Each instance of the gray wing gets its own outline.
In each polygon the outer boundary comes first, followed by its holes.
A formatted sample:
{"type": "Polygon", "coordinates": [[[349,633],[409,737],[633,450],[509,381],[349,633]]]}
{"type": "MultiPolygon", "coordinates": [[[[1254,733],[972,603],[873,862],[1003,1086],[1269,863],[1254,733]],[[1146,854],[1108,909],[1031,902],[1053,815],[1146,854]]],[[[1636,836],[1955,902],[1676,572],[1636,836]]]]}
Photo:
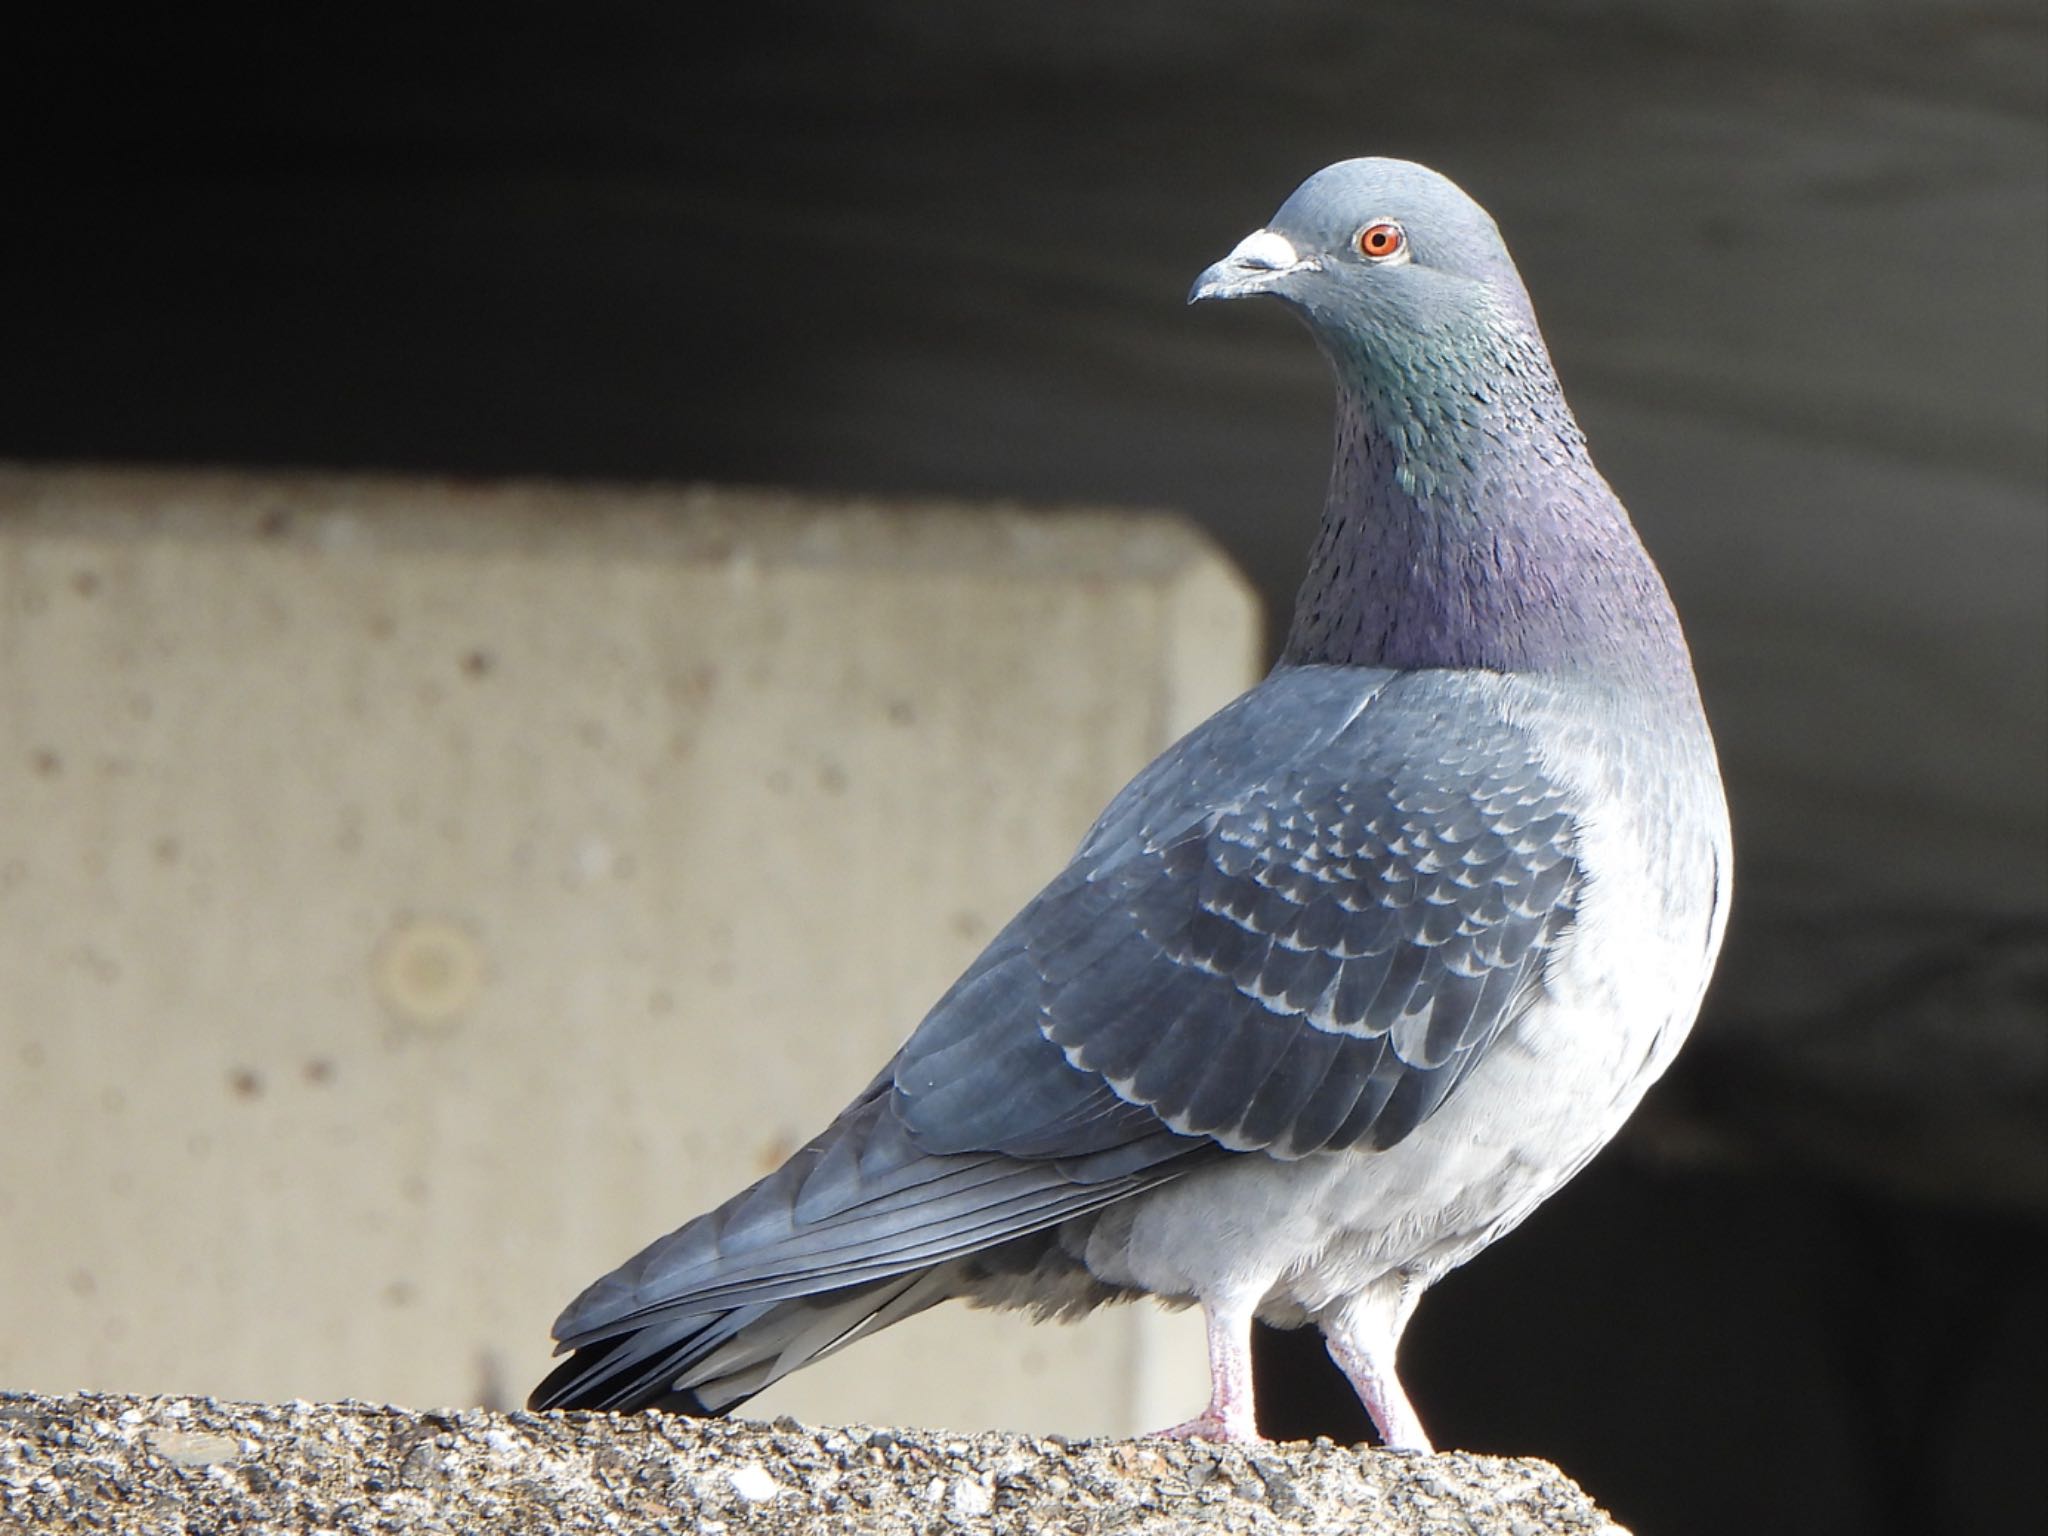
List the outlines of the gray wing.
{"type": "Polygon", "coordinates": [[[588,1289],[557,1321],[556,1338],[577,1351],[534,1396],[537,1405],[725,1407],[814,1354],[929,1299],[907,1277],[1124,1199],[1215,1158],[1256,1150],[1287,1159],[1325,1148],[1394,1145],[1438,1107],[1540,985],[1545,955],[1570,921],[1578,882],[1569,799],[1541,770],[1527,737],[1501,717],[1485,682],[1467,675],[1305,668],[1277,673],[1152,763],[1106,810],[1068,868],[1022,911],[936,1005],[894,1061],[832,1125],[766,1179],[657,1243],[588,1289]]]}
{"type": "Polygon", "coordinates": [[[997,1151],[1019,1158],[1075,1158],[1146,1140],[1162,1130],[1289,1159],[1322,1149],[1393,1146],[1434,1113],[1541,985],[1546,956],[1571,921],[1579,883],[1572,797],[1545,772],[1527,734],[1500,714],[1491,678],[1465,673],[1306,668],[1276,674],[1155,763],[1110,806],[1068,869],[1020,913],[924,1021],[895,1063],[896,1111],[916,1144],[930,1152],[997,1151]]]}

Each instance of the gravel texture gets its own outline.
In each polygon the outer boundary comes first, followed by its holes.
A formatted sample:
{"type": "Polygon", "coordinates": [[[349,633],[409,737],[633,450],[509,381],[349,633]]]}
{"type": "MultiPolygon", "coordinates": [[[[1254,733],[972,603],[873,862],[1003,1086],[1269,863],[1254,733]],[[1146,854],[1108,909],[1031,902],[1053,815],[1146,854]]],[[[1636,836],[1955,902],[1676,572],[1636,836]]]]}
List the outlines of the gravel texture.
{"type": "Polygon", "coordinates": [[[859,1536],[952,1532],[1142,1536],[1189,1533],[1529,1536],[1554,1532],[1626,1536],[1573,1483],[1544,1461],[1453,1454],[1418,1457],[1336,1447],[1331,1442],[1224,1449],[1162,1441],[1088,1441],[942,1432],[574,1413],[423,1412],[353,1403],[247,1404],[200,1398],[0,1395],[0,1536],[119,1531],[174,1536],[269,1532],[356,1536],[360,1533],[672,1533],[859,1536]]]}

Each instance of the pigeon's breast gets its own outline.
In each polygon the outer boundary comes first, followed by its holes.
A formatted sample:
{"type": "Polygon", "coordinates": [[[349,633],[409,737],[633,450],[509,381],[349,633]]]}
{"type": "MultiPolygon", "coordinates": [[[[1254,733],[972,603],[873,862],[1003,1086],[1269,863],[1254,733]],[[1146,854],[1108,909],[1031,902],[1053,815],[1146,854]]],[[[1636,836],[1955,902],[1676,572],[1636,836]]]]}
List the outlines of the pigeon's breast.
{"type": "Polygon", "coordinates": [[[1711,736],[1694,693],[1574,684],[1544,679],[1510,679],[1503,704],[1536,741],[1550,771],[1574,789],[1581,806],[1575,849],[1586,878],[1575,922],[1546,969],[1544,1000],[1516,1032],[1526,1049],[1577,1060],[1593,1082],[1611,1085],[1616,1096],[1615,1128],[1671,1061],[1694,1021],[1726,928],[1732,859],[1728,817],[1711,736]]]}

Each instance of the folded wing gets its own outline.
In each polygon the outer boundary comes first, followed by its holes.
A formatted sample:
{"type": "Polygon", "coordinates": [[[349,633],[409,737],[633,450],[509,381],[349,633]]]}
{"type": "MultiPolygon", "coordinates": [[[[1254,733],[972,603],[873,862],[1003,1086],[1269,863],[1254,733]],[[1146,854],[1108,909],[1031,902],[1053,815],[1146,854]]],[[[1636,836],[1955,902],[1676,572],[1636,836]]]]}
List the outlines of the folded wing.
{"type": "Polygon", "coordinates": [[[535,1395],[535,1406],[668,1404],[717,1412],[808,1359],[940,1299],[925,1280],[940,1266],[1128,1198],[1215,1158],[1393,1146],[1437,1109],[1542,985],[1544,959],[1570,924],[1578,885],[1573,805],[1473,675],[1305,668],[1277,673],[1155,761],[1112,802],[1068,867],[1013,920],[932,1010],[892,1064],[832,1125],[768,1178],[646,1250],[584,1293],[558,1320],[556,1338],[577,1351],[535,1395]]]}

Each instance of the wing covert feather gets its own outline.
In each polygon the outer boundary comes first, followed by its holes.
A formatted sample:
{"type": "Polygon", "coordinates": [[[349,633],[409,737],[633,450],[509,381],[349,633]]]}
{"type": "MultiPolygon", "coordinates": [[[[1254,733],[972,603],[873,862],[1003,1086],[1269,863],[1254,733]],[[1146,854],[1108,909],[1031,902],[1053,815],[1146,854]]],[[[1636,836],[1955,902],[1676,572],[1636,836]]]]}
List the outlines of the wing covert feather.
{"type": "Polygon", "coordinates": [[[934,1152],[990,1151],[1031,1158],[1089,1155],[1164,1131],[1290,1159],[1328,1148],[1393,1146],[1433,1114],[1542,984],[1545,958],[1571,924],[1578,888],[1577,805],[1546,773],[1526,733],[1503,717],[1483,678],[1451,673],[1377,673],[1316,667],[1281,671],[1191,734],[1143,773],[1107,808],[1070,866],[1015,918],[923,1022],[895,1063],[895,1108],[915,1144],[934,1152]]]}

